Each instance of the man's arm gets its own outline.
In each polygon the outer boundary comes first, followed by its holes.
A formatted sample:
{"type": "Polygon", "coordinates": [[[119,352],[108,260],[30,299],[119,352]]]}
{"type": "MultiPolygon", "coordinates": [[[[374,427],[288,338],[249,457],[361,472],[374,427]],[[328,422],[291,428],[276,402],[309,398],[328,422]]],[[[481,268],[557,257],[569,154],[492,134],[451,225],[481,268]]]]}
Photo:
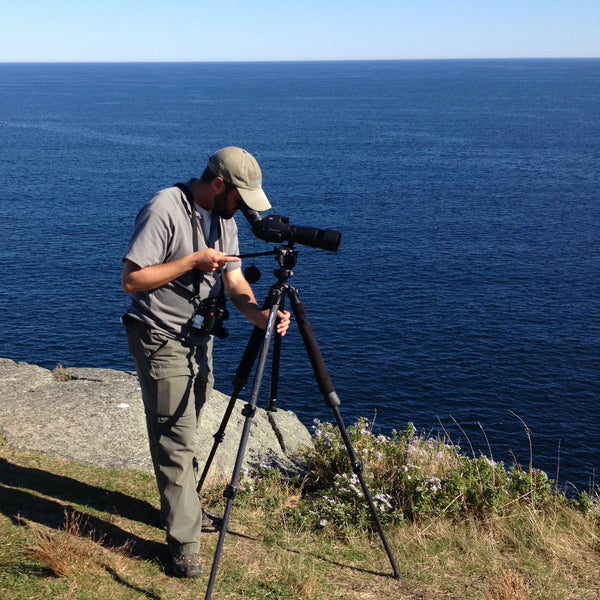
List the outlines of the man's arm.
{"type": "Polygon", "coordinates": [[[193,269],[197,269],[210,274],[228,262],[237,262],[239,258],[227,256],[211,247],[185,256],[170,262],[140,268],[136,263],[126,259],[124,263],[121,282],[122,288],[128,294],[156,289],[174,280],[193,269]]]}
{"type": "MultiPolygon", "coordinates": [[[[223,276],[223,280],[228,297],[232,302],[238,311],[252,323],[262,329],[266,329],[270,310],[262,310],[257,303],[251,287],[244,277],[241,269],[235,269],[230,271],[224,271],[223,276]]],[[[290,315],[289,311],[277,311],[278,321],[276,327],[276,332],[283,336],[287,332],[290,322],[290,315]]]]}

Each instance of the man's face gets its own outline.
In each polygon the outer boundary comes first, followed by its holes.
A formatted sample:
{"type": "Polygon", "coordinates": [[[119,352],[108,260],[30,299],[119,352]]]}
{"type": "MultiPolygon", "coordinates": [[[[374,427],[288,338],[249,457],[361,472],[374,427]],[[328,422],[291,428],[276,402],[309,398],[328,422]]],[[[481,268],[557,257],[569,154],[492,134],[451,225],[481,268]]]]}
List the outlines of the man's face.
{"type": "Polygon", "coordinates": [[[241,197],[237,189],[231,189],[215,196],[214,199],[214,203],[213,212],[218,216],[225,219],[231,219],[239,208],[241,201],[241,197]]]}

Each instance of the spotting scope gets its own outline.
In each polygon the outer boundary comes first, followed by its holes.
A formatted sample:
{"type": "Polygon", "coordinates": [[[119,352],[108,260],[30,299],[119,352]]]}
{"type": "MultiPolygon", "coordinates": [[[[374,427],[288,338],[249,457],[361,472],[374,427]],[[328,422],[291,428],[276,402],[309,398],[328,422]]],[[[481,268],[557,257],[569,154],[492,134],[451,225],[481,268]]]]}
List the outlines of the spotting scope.
{"type": "Polygon", "coordinates": [[[244,216],[249,223],[255,236],[264,241],[271,243],[280,243],[285,242],[298,243],[310,247],[336,253],[339,247],[341,239],[341,233],[333,230],[325,230],[313,227],[297,226],[289,224],[289,218],[277,215],[268,215],[263,218],[260,212],[250,209],[243,201],[240,208],[244,216]]]}

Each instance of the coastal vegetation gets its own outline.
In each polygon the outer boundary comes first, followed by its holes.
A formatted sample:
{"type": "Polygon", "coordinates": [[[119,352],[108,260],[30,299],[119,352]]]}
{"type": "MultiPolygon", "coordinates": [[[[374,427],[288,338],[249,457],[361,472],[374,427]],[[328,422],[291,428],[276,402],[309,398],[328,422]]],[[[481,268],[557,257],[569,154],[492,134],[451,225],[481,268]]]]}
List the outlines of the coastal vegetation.
{"type": "MultiPolygon", "coordinates": [[[[600,504],[597,488],[567,497],[546,474],[534,468],[532,458],[528,465],[503,465],[486,456],[465,452],[447,439],[419,435],[411,424],[387,436],[376,434],[365,419],[347,429],[364,469],[363,473],[403,577],[396,580],[341,438],[332,424],[316,422],[313,429],[314,449],[306,458],[308,475],[291,480],[267,466],[256,473],[244,473],[233,506],[213,594],[216,599],[372,599],[591,600],[600,596],[600,504]]],[[[206,576],[197,580],[181,580],[170,577],[163,531],[159,527],[158,499],[152,474],[90,467],[44,454],[19,452],[2,443],[0,447],[0,587],[4,599],[38,598],[123,599],[145,598],[176,599],[201,598],[204,594],[218,536],[203,534],[201,554],[206,576]]],[[[205,483],[204,502],[209,510],[222,511],[224,481],[205,483]]]]}

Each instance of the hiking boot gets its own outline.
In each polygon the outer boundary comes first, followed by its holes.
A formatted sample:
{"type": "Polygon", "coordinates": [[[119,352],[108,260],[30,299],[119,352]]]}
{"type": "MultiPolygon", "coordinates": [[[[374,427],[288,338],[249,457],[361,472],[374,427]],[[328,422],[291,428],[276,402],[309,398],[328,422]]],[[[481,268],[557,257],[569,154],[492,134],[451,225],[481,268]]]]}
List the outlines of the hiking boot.
{"type": "Polygon", "coordinates": [[[215,515],[202,510],[202,520],[201,531],[205,533],[215,533],[221,531],[223,523],[223,517],[219,515],[215,515]]]}
{"type": "Polygon", "coordinates": [[[172,568],[175,575],[182,578],[189,578],[200,577],[202,574],[202,569],[198,554],[180,554],[172,556],[172,568]]]}

